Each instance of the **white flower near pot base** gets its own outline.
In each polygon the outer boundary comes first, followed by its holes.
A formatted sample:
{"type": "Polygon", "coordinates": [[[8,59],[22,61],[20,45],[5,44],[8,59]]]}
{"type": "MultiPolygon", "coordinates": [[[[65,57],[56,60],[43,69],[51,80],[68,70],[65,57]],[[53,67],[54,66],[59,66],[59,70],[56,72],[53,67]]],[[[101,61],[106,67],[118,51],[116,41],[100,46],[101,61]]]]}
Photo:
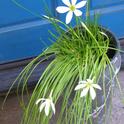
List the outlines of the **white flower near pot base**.
{"type": "Polygon", "coordinates": [[[46,98],[41,98],[36,101],[36,105],[38,105],[40,103],[39,109],[41,113],[44,107],[46,116],[48,116],[51,108],[52,110],[55,115],[55,106],[52,99],[52,90],[49,96],[49,98],[45,99],[46,98]]]}
{"type": "Polygon", "coordinates": [[[71,0],[71,2],[68,0],[62,0],[62,2],[67,6],[60,6],[56,8],[56,11],[59,13],[66,13],[67,11],[66,20],[66,24],[69,24],[71,21],[73,16],[73,12],[76,16],[81,16],[82,15],[82,11],[78,10],[81,8],[85,6],[86,5],[86,1],[82,1],[78,3],[77,4],[77,0],[71,0]]]}
{"type": "Polygon", "coordinates": [[[102,90],[100,86],[99,85],[94,83],[93,80],[89,79],[85,80],[87,81],[80,81],[79,83],[75,88],[75,90],[79,90],[82,89],[81,95],[79,96],[83,97],[87,95],[89,91],[89,93],[93,101],[95,99],[96,95],[95,89],[97,89],[102,90]]]}

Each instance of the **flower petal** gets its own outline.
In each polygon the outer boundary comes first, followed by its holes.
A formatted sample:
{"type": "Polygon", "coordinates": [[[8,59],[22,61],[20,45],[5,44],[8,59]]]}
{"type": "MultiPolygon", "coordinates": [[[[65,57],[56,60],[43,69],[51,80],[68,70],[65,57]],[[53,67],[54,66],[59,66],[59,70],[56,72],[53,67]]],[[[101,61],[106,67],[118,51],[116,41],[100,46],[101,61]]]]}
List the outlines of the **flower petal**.
{"type": "Polygon", "coordinates": [[[86,87],[86,84],[78,84],[75,88],[75,90],[78,90],[83,88],[86,87]]]}
{"type": "Polygon", "coordinates": [[[41,98],[36,101],[36,105],[40,102],[46,99],[43,98],[41,98]]]}
{"type": "Polygon", "coordinates": [[[75,15],[77,16],[81,16],[82,14],[82,12],[81,11],[76,9],[74,12],[75,15]]]}
{"type": "Polygon", "coordinates": [[[71,11],[69,11],[66,16],[66,24],[69,24],[71,21],[73,16],[73,12],[71,11]]]}
{"type": "Polygon", "coordinates": [[[56,11],[59,13],[65,13],[69,11],[69,8],[64,6],[60,6],[56,8],[56,11]]]}
{"type": "Polygon", "coordinates": [[[79,84],[86,83],[86,81],[79,81],[79,84]]]}
{"type": "Polygon", "coordinates": [[[93,80],[89,79],[87,79],[87,83],[88,82],[92,84],[93,82],[93,80]]]}
{"type": "Polygon", "coordinates": [[[65,5],[70,6],[71,4],[69,0],[62,0],[62,1],[65,5]]]}
{"type": "Polygon", "coordinates": [[[81,8],[85,6],[87,2],[88,1],[82,1],[78,3],[77,3],[75,7],[77,8],[81,8]]]}
{"type": "Polygon", "coordinates": [[[40,113],[42,111],[45,106],[46,103],[44,101],[40,106],[40,113]]]}
{"type": "Polygon", "coordinates": [[[89,88],[87,88],[83,89],[83,91],[81,92],[81,96],[80,97],[86,96],[88,92],[89,88]]]}
{"type": "Polygon", "coordinates": [[[51,100],[51,105],[54,115],[55,113],[55,106],[53,102],[51,100]]]}
{"type": "Polygon", "coordinates": [[[45,113],[47,117],[49,115],[50,107],[50,103],[46,101],[45,109],[45,113]]]}
{"type": "Polygon", "coordinates": [[[96,95],[96,93],[93,87],[90,87],[90,95],[93,101],[95,99],[96,95]]]}
{"type": "Polygon", "coordinates": [[[74,5],[75,5],[77,1],[78,0],[71,0],[73,6],[74,5]]]}
{"type": "Polygon", "coordinates": [[[100,86],[97,84],[92,84],[93,87],[97,89],[102,90],[100,86]]]}

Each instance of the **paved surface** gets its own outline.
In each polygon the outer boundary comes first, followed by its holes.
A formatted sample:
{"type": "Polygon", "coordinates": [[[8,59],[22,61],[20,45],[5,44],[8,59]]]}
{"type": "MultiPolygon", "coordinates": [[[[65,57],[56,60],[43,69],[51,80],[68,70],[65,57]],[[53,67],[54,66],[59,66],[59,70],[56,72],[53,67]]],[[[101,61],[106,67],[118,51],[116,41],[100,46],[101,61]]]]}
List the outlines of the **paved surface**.
{"type": "MultiPolygon", "coordinates": [[[[9,96],[9,97],[5,105],[3,110],[1,110],[2,100],[3,102],[4,97],[0,97],[0,124],[20,124],[21,114],[21,109],[18,102],[16,95],[12,94],[14,95],[9,96]]],[[[113,96],[113,102],[112,117],[111,122],[110,120],[109,124],[124,124],[124,104],[122,104],[122,97],[119,96],[121,96],[119,91],[117,87],[115,90],[115,92],[113,96]]],[[[120,71],[118,76],[121,83],[122,88],[124,91],[124,71],[120,71]]]]}
{"type": "MultiPolygon", "coordinates": [[[[116,87],[115,92],[113,96],[113,100],[112,104],[113,102],[112,115],[112,120],[111,124],[124,124],[124,94],[121,95],[119,89],[117,88],[116,87]]],[[[120,71],[118,76],[119,78],[119,80],[121,84],[122,89],[124,92],[124,71],[120,71]]]]}

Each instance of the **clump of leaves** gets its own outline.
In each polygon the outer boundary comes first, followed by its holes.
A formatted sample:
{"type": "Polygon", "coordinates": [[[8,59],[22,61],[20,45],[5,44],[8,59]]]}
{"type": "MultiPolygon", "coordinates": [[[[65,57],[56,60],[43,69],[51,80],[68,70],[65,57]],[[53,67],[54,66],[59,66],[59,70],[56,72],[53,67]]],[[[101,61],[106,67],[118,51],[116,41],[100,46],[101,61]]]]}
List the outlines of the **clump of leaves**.
{"type": "MultiPolygon", "coordinates": [[[[23,81],[22,92],[22,101],[24,109],[24,113],[22,121],[22,124],[48,124],[53,123],[51,119],[55,118],[54,123],[59,124],[70,124],[93,123],[93,118],[92,114],[94,110],[96,110],[99,104],[97,98],[93,102],[89,93],[87,93],[84,97],[80,98],[81,91],[76,91],[74,90],[78,83],[79,82],[88,79],[93,79],[93,82],[100,85],[102,89],[102,95],[106,98],[108,91],[106,93],[105,71],[107,66],[109,66],[109,73],[112,73],[113,69],[111,64],[110,59],[107,54],[108,54],[108,49],[110,49],[110,40],[112,39],[107,36],[106,32],[96,25],[87,25],[81,22],[80,26],[73,28],[69,28],[67,32],[63,31],[62,27],[57,27],[58,33],[62,35],[59,37],[52,34],[56,41],[50,46],[42,53],[36,58],[27,65],[17,78],[18,79],[14,82],[18,81],[19,87],[23,81]],[[39,79],[37,84],[29,100],[28,104],[25,105],[23,99],[23,93],[26,88],[28,80],[31,75],[38,65],[47,60],[51,58],[52,56],[52,60],[43,73],[39,79]],[[55,105],[55,109],[59,104],[60,106],[55,114],[53,104],[55,105]],[[52,90],[52,95],[49,100],[49,95],[52,90]],[[40,106],[36,104],[37,100],[39,104],[41,100],[40,106]],[[55,115],[51,111],[53,108],[55,115]],[[103,80],[99,81],[100,77],[103,80]],[[45,109],[45,112],[42,110],[45,109]],[[44,114],[47,113],[47,116],[44,114]]],[[[103,103],[104,104],[106,103],[106,99],[105,99],[103,103]]],[[[112,80],[112,76],[110,76],[110,80],[112,80]]]]}

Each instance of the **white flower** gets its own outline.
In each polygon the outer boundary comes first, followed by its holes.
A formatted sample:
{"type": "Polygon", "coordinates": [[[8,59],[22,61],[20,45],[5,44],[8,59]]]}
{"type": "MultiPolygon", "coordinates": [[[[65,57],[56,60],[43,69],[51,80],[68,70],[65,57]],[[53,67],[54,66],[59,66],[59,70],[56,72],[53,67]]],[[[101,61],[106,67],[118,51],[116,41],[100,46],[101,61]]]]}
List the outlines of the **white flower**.
{"type": "Polygon", "coordinates": [[[55,106],[52,99],[52,90],[49,96],[49,98],[46,99],[45,98],[41,98],[36,101],[36,105],[40,103],[40,108],[39,109],[40,109],[40,112],[43,110],[43,107],[45,109],[45,113],[47,117],[49,115],[49,112],[50,112],[50,107],[55,115],[55,106]],[[41,103],[40,103],[41,102],[41,103]]]}
{"type": "Polygon", "coordinates": [[[76,16],[81,16],[82,14],[82,13],[79,9],[85,6],[86,5],[86,1],[85,0],[78,3],[77,4],[77,0],[71,0],[71,3],[70,0],[62,0],[62,2],[67,6],[60,6],[56,8],[56,11],[60,13],[64,13],[68,12],[66,16],[66,24],[69,24],[73,16],[73,12],[76,16]]]}
{"type": "Polygon", "coordinates": [[[81,93],[81,97],[83,97],[87,95],[89,90],[90,94],[90,95],[93,100],[95,99],[96,95],[95,89],[94,88],[101,90],[101,87],[97,84],[93,83],[93,80],[89,79],[85,80],[87,81],[80,81],[79,83],[75,88],[75,90],[83,89],[81,93]]]}

